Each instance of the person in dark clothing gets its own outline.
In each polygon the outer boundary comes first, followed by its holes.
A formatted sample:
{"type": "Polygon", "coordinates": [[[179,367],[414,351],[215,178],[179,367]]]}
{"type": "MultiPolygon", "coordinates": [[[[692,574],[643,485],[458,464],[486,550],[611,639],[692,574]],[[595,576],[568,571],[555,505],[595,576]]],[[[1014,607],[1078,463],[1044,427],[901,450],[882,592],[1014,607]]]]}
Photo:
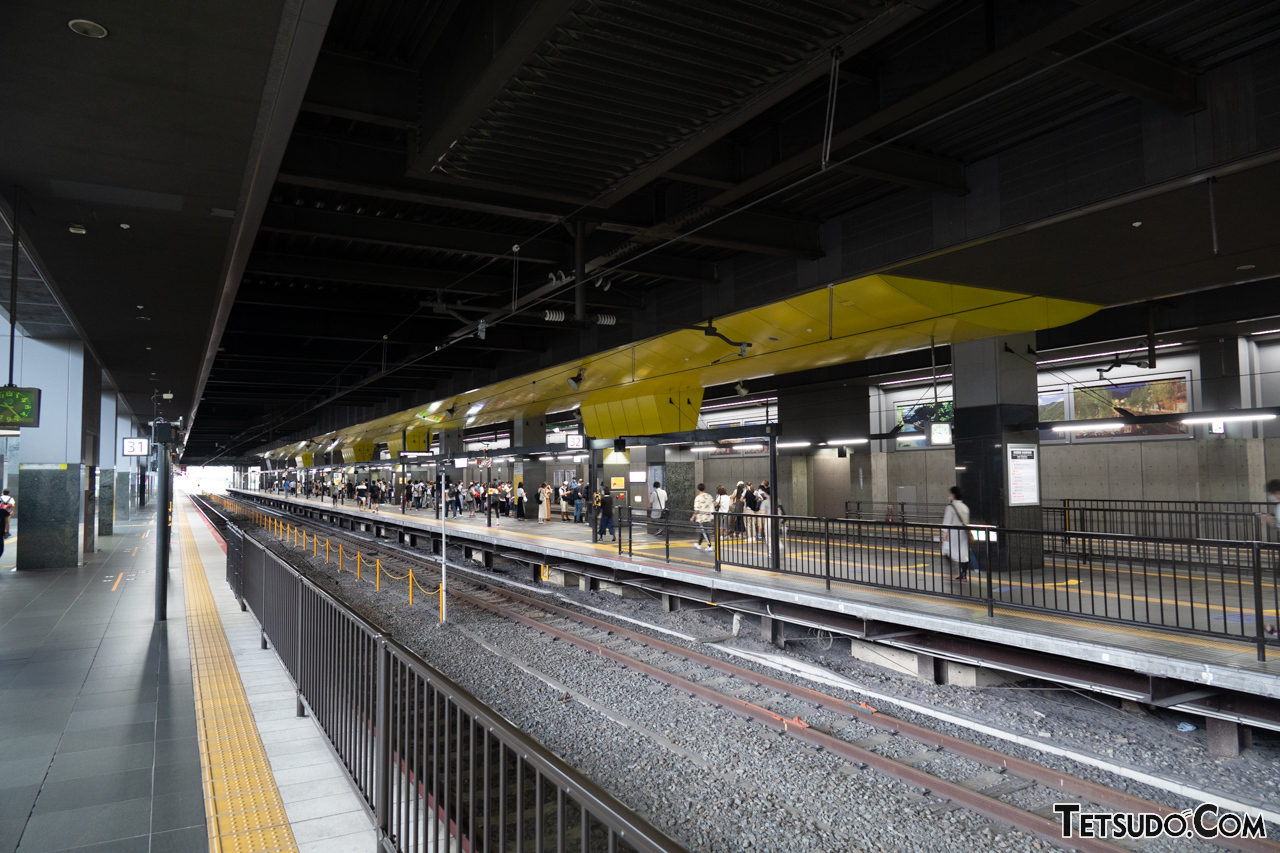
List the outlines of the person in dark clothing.
{"type": "Polygon", "coordinates": [[[602,541],[604,537],[605,531],[609,531],[613,541],[617,541],[613,512],[613,496],[607,492],[601,492],[596,495],[596,504],[599,517],[597,536],[602,541]]]}

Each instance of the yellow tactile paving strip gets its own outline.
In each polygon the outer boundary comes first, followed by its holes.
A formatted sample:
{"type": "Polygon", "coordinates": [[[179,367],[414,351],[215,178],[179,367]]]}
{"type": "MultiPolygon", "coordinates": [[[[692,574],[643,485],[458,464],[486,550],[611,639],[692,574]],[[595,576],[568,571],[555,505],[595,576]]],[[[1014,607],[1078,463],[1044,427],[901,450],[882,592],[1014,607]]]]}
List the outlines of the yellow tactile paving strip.
{"type": "Polygon", "coordinates": [[[178,513],[176,519],[180,537],[187,620],[191,653],[197,724],[210,852],[215,853],[263,853],[298,849],[226,635],[185,515],[178,513]]]}

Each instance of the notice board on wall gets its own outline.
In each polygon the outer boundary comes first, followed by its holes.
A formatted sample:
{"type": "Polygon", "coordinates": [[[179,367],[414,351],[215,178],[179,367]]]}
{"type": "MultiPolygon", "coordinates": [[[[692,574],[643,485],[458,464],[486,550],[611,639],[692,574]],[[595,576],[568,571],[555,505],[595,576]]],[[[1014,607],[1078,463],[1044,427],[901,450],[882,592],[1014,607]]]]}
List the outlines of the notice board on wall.
{"type": "Polygon", "coordinates": [[[1032,444],[1007,444],[1005,449],[1008,484],[1008,506],[1031,506],[1039,504],[1039,475],[1038,462],[1039,446],[1032,444]]]}

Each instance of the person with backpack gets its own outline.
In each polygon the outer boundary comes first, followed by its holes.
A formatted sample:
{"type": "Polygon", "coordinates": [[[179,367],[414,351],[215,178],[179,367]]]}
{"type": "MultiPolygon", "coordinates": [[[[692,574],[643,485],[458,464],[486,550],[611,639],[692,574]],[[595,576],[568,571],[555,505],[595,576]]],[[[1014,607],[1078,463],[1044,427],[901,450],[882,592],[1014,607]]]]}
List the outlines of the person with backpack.
{"type": "Polygon", "coordinates": [[[668,516],[668,492],[662,488],[661,482],[655,480],[652,485],[650,496],[650,515],[655,508],[661,523],[654,535],[665,535],[668,516]]]}
{"type": "Polygon", "coordinates": [[[599,518],[597,533],[597,538],[602,542],[607,529],[610,533],[613,541],[617,540],[613,514],[613,496],[606,491],[596,493],[595,502],[599,518]]]}
{"type": "Polygon", "coordinates": [[[763,538],[756,516],[759,509],[759,499],[758,494],[753,484],[746,483],[743,490],[744,520],[744,531],[747,538],[758,540],[763,538]]]}

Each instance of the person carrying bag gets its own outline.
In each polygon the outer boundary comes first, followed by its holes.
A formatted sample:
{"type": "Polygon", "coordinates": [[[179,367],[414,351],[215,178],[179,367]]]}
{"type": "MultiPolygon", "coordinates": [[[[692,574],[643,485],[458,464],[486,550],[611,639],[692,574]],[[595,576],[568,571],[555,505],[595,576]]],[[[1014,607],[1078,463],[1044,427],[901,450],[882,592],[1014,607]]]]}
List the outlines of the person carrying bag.
{"type": "Polygon", "coordinates": [[[958,486],[952,486],[950,490],[951,499],[945,512],[942,524],[950,529],[942,531],[942,555],[959,567],[959,574],[951,579],[959,581],[967,581],[969,567],[978,572],[976,553],[971,547],[976,538],[970,524],[970,510],[962,499],[962,493],[958,486]]]}

